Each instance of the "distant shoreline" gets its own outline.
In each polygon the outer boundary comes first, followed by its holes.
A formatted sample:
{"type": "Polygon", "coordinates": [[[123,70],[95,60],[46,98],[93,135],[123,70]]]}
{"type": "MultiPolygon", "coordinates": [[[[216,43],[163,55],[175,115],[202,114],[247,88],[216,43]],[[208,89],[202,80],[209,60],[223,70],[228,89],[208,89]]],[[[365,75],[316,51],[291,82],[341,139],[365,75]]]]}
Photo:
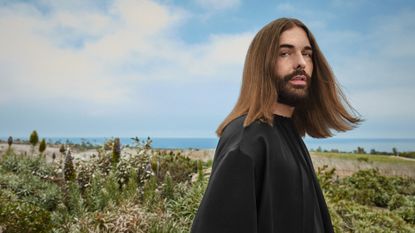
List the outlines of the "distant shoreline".
{"type": "MultiPolygon", "coordinates": [[[[372,138],[374,139],[364,138],[360,139],[346,138],[315,139],[307,137],[304,140],[309,150],[335,151],[351,153],[355,151],[359,147],[363,148],[368,153],[372,150],[379,152],[384,152],[391,153],[394,148],[401,152],[406,152],[415,151],[415,139],[409,138],[389,138],[372,138]]],[[[180,149],[184,150],[189,149],[199,150],[210,149],[215,149],[219,139],[217,138],[190,138],[154,137],[156,138],[151,138],[153,142],[151,147],[161,149],[180,149]]],[[[49,144],[81,144],[93,146],[101,146],[105,141],[115,137],[44,137],[49,144]]],[[[130,137],[120,137],[121,143],[123,145],[130,145],[134,144],[130,137]]],[[[15,142],[19,139],[27,143],[28,137],[21,137],[19,138],[14,138],[15,142]]],[[[7,137],[0,137],[0,142],[7,142],[7,137]]],[[[140,140],[144,140],[148,137],[140,137],[140,140]]]]}
{"type": "MultiPolygon", "coordinates": [[[[388,155],[389,156],[381,155],[364,154],[342,153],[318,152],[310,151],[311,156],[314,166],[317,172],[318,167],[322,167],[326,165],[330,168],[336,168],[336,174],[342,177],[350,175],[361,169],[377,168],[383,175],[394,175],[407,176],[415,178],[415,159],[410,159],[388,155]]],[[[205,162],[212,160],[216,149],[156,149],[154,150],[169,154],[180,154],[195,160],[201,160],[205,162]]],[[[70,146],[72,154],[76,161],[79,160],[87,160],[99,154],[96,149],[85,149],[79,150],[79,148],[73,147],[70,146]]],[[[34,153],[32,153],[32,146],[29,144],[13,144],[12,147],[15,153],[19,155],[35,156],[39,156],[38,147],[37,145],[34,149],[34,153]]],[[[63,161],[64,155],[59,152],[60,145],[48,145],[44,154],[44,156],[48,162],[53,162],[52,158],[52,154],[55,153],[55,161],[63,161]]],[[[121,156],[125,155],[127,156],[136,153],[136,148],[128,147],[124,147],[121,152],[121,156]]],[[[4,155],[8,147],[8,143],[0,143],[0,158],[4,155]]]]}

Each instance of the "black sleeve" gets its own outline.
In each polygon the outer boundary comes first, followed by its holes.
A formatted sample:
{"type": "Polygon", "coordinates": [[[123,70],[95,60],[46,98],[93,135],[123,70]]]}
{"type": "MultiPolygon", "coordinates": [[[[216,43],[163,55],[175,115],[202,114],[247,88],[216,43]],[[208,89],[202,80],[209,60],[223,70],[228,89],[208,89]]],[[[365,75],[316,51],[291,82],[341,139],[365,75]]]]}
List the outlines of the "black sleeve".
{"type": "Polygon", "coordinates": [[[255,176],[254,165],[251,158],[238,149],[227,152],[215,167],[211,175],[208,186],[193,223],[191,233],[255,233],[257,230],[257,224],[255,188],[255,176]]]}

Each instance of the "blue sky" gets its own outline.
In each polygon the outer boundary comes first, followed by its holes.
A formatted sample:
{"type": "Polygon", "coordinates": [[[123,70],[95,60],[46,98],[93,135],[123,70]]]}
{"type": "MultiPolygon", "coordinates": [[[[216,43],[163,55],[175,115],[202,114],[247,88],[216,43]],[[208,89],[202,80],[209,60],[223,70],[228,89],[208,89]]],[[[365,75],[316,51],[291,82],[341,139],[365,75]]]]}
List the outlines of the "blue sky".
{"type": "Polygon", "coordinates": [[[238,97],[244,58],[250,42],[257,31],[267,23],[279,17],[297,17],[310,27],[331,65],[349,100],[365,120],[359,128],[346,133],[340,133],[335,137],[352,138],[415,138],[415,78],[412,70],[415,66],[415,5],[414,1],[393,0],[265,1],[244,1],[240,0],[146,1],[142,0],[86,1],[80,0],[0,1],[0,136],[27,136],[35,128],[42,137],[71,136],[85,137],[92,136],[213,137],[216,127],[230,111],[238,97]]]}

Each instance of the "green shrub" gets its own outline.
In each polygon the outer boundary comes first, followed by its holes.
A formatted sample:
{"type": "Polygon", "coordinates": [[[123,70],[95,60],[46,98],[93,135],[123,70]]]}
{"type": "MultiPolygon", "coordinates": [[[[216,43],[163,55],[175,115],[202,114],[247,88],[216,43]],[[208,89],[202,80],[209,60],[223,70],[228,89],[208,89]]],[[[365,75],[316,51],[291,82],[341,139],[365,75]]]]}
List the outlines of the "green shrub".
{"type": "Polygon", "coordinates": [[[401,217],[404,220],[409,223],[413,225],[415,225],[415,206],[413,203],[415,202],[412,202],[412,204],[408,206],[402,206],[395,210],[394,209],[394,213],[395,213],[401,217]]]}
{"type": "Polygon", "coordinates": [[[44,138],[43,138],[40,143],[39,146],[39,151],[42,155],[43,153],[46,149],[46,142],[44,138]]]}
{"type": "Polygon", "coordinates": [[[150,210],[155,209],[158,207],[157,205],[160,200],[161,200],[160,191],[158,184],[157,178],[153,175],[150,179],[146,180],[146,181],[143,188],[142,200],[145,206],[150,210]]]}
{"type": "Polygon", "coordinates": [[[13,137],[11,136],[9,136],[7,141],[8,143],[9,148],[12,146],[13,142],[13,137]]]}
{"type": "Polygon", "coordinates": [[[412,226],[404,221],[400,216],[385,209],[380,209],[372,208],[365,206],[346,200],[342,200],[330,206],[341,218],[342,220],[337,223],[341,230],[335,232],[353,232],[370,233],[377,232],[382,233],[397,232],[408,233],[413,232],[412,226]]]}
{"type": "Polygon", "coordinates": [[[415,159],[415,152],[413,151],[411,152],[399,152],[399,153],[398,155],[402,157],[406,157],[408,158],[415,159]]]}
{"type": "Polygon", "coordinates": [[[190,181],[192,174],[197,172],[197,161],[194,161],[187,157],[175,154],[172,155],[168,154],[160,154],[159,157],[159,171],[157,175],[159,180],[163,181],[165,176],[167,172],[169,172],[174,181],[178,183],[186,181],[190,181]]]}
{"type": "Polygon", "coordinates": [[[90,186],[89,187],[85,189],[84,198],[85,196],[85,205],[88,210],[88,211],[92,211],[103,210],[106,206],[108,202],[108,196],[103,194],[107,191],[106,190],[102,188],[105,182],[105,177],[98,171],[96,171],[92,177],[90,182],[90,186]]]}
{"type": "Polygon", "coordinates": [[[62,200],[60,188],[54,183],[49,182],[42,178],[36,175],[35,171],[31,173],[23,169],[25,166],[21,164],[27,164],[27,158],[21,161],[16,167],[18,172],[9,172],[1,174],[0,178],[0,182],[2,189],[6,189],[11,191],[21,200],[38,206],[43,208],[47,210],[53,211],[62,200]]]}
{"type": "Polygon", "coordinates": [[[120,140],[119,138],[115,138],[113,143],[112,150],[112,162],[115,166],[120,160],[121,152],[121,145],[120,140]]]}
{"type": "Polygon", "coordinates": [[[350,199],[364,205],[372,205],[380,207],[387,207],[390,200],[393,195],[397,193],[397,191],[394,186],[392,182],[387,177],[380,175],[378,171],[374,169],[369,170],[361,170],[355,173],[351,176],[344,179],[343,184],[349,191],[346,196],[350,199]]]}
{"type": "Polygon", "coordinates": [[[352,176],[341,179],[335,179],[333,170],[327,171],[327,167],[318,170],[318,177],[328,203],[334,226],[337,232],[391,232],[392,229],[397,232],[413,232],[413,227],[415,216],[415,199],[412,188],[414,180],[410,178],[396,177],[387,177],[380,175],[377,170],[362,170],[355,173],[352,176]]]}
{"type": "Polygon", "coordinates": [[[99,151],[99,156],[97,161],[96,162],[97,166],[103,174],[109,174],[112,168],[112,164],[110,155],[108,153],[107,155],[105,151],[99,151]]]}
{"type": "Polygon", "coordinates": [[[36,130],[32,131],[32,132],[30,136],[29,141],[33,147],[37,145],[36,144],[40,141],[39,140],[38,134],[36,130]]]}
{"type": "Polygon", "coordinates": [[[65,181],[74,181],[76,178],[76,174],[73,162],[73,158],[71,155],[70,149],[69,151],[68,149],[65,159],[63,171],[64,173],[64,177],[65,181]]]}
{"type": "Polygon", "coordinates": [[[127,185],[129,181],[132,169],[131,165],[128,160],[124,160],[124,159],[117,163],[115,171],[115,174],[119,188],[120,190],[124,189],[127,185]]]}
{"type": "Polygon", "coordinates": [[[393,195],[392,195],[387,205],[390,210],[394,210],[399,208],[403,206],[407,203],[407,200],[405,196],[397,193],[393,195]]]}
{"type": "Polygon", "coordinates": [[[69,181],[65,183],[64,195],[64,199],[63,203],[64,203],[67,209],[69,214],[75,216],[80,215],[83,209],[83,201],[81,195],[81,193],[79,187],[76,183],[72,181],[69,181]]]}
{"type": "Polygon", "coordinates": [[[189,230],[194,217],[201,201],[204,193],[207,186],[207,179],[203,179],[203,180],[192,183],[180,183],[175,186],[174,191],[174,197],[167,200],[167,208],[168,212],[172,214],[172,220],[180,224],[189,230]]]}
{"type": "Polygon", "coordinates": [[[17,200],[12,201],[4,195],[2,191],[0,191],[0,225],[5,233],[23,233],[21,232],[29,233],[33,232],[34,233],[50,232],[53,226],[51,220],[50,212],[44,209],[33,204],[17,200]]]}
{"type": "Polygon", "coordinates": [[[86,189],[90,186],[91,186],[91,180],[96,168],[94,163],[90,162],[80,161],[77,167],[77,169],[78,173],[76,177],[77,182],[82,195],[84,194],[86,189]]]}

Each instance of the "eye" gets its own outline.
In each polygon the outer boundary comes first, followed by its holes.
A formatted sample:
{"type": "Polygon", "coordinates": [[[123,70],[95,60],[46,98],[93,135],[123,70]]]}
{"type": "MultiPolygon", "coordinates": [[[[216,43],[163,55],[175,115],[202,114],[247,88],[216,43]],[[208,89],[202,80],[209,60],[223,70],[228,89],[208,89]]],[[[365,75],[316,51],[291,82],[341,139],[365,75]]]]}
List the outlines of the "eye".
{"type": "Polygon", "coordinates": [[[285,51],[281,51],[283,52],[279,52],[281,53],[279,54],[281,57],[285,57],[289,56],[289,52],[285,51]]]}
{"type": "Polygon", "coordinates": [[[303,52],[303,54],[302,52],[303,56],[310,57],[311,59],[312,55],[312,52],[303,52]]]}

